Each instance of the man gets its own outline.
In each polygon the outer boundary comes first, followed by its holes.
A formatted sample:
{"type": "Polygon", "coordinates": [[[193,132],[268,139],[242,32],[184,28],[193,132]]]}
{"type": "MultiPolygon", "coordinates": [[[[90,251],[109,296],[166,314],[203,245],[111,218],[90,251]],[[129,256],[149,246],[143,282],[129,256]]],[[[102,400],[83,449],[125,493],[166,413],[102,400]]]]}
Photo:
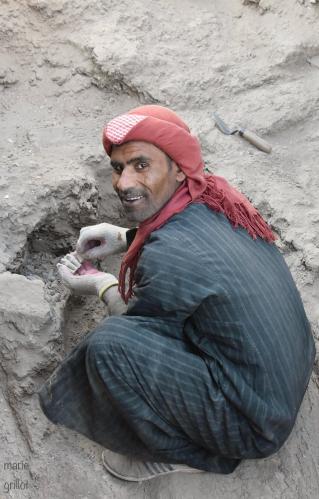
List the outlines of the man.
{"type": "Polygon", "coordinates": [[[205,174],[199,143],[182,120],[174,112],[159,106],[142,106],[112,120],[104,129],[103,145],[111,159],[113,184],[129,219],[139,224],[136,231],[103,224],[82,229],[75,253],[66,256],[58,267],[64,283],[76,294],[97,294],[108,306],[110,315],[69,354],[40,392],[41,405],[46,415],[54,422],[75,430],[104,446],[103,461],[109,471],[120,478],[135,481],[177,471],[192,472],[206,471],[228,473],[233,471],[242,459],[263,458],[277,451],[286,440],[292,429],[308,383],[314,360],[314,343],[299,294],[283,258],[273,242],[274,237],[269,227],[249,201],[220,177],[205,174]],[[126,250],[118,280],[114,276],[96,270],[89,261],[126,250]]]}

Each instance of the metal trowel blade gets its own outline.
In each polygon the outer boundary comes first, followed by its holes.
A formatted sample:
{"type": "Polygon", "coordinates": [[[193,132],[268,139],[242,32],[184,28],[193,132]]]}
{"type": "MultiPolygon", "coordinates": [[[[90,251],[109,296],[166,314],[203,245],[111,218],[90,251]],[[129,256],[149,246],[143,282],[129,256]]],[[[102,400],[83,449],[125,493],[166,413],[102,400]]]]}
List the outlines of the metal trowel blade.
{"type": "Polygon", "coordinates": [[[231,135],[237,132],[238,130],[237,128],[233,129],[230,129],[220,117],[217,113],[214,112],[213,115],[215,122],[216,126],[218,127],[221,132],[227,135],[231,135]]]}

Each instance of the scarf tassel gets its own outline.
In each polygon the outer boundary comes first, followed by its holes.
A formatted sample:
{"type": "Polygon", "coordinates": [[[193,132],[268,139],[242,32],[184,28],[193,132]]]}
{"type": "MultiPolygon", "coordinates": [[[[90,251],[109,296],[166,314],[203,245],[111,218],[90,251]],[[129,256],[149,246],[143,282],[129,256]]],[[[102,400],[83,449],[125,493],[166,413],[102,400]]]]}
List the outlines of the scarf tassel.
{"type": "Polygon", "coordinates": [[[210,208],[215,211],[223,213],[229,220],[235,228],[239,226],[243,227],[253,239],[259,237],[269,242],[275,241],[275,236],[270,228],[256,209],[251,210],[252,207],[249,203],[250,211],[246,208],[245,203],[240,201],[232,202],[225,196],[222,189],[217,190],[215,186],[209,184],[200,199],[204,203],[210,208]]]}

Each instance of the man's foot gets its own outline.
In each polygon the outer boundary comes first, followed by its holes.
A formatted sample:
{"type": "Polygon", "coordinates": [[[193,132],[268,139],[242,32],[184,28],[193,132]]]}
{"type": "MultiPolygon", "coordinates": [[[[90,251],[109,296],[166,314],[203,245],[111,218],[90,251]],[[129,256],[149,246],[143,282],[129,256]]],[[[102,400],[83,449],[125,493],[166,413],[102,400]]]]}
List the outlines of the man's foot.
{"type": "Polygon", "coordinates": [[[111,474],[123,480],[138,482],[152,479],[159,476],[177,472],[196,473],[205,472],[202,470],[197,469],[181,464],[172,464],[152,462],[146,462],[135,460],[134,459],[111,451],[107,449],[102,454],[102,460],[105,467],[111,474]]]}

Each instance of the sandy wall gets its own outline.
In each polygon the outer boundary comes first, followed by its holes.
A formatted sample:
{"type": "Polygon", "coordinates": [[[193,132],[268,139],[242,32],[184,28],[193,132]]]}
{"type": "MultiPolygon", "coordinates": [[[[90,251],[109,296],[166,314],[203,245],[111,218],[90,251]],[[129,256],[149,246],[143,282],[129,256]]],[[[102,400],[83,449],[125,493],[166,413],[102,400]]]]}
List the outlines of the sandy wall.
{"type": "MultiPolygon", "coordinates": [[[[314,1],[276,0],[247,1],[233,0],[166,1],[58,0],[2,0],[0,6],[0,153],[1,157],[0,202],[1,235],[0,242],[0,497],[64,499],[144,498],[307,499],[319,498],[318,365],[314,373],[293,434],[279,453],[268,460],[244,462],[232,475],[172,476],[144,484],[127,484],[110,477],[102,467],[99,447],[78,435],[51,425],[39,410],[35,392],[63,357],[106,312],[96,299],[70,297],[57,280],[55,266],[60,257],[73,247],[81,226],[98,222],[125,223],[110,185],[110,168],[101,147],[101,128],[107,119],[140,103],[159,103],[173,107],[190,125],[201,141],[207,167],[226,178],[244,192],[262,213],[278,235],[278,243],[296,280],[317,340],[319,336],[319,235],[318,166],[319,144],[319,6],[314,1]],[[264,154],[236,136],[226,137],[213,126],[212,111],[217,111],[231,125],[247,126],[267,139],[274,147],[271,155],[264,154]]],[[[115,258],[104,263],[107,270],[117,272],[119,263],[115,258]]]]}

